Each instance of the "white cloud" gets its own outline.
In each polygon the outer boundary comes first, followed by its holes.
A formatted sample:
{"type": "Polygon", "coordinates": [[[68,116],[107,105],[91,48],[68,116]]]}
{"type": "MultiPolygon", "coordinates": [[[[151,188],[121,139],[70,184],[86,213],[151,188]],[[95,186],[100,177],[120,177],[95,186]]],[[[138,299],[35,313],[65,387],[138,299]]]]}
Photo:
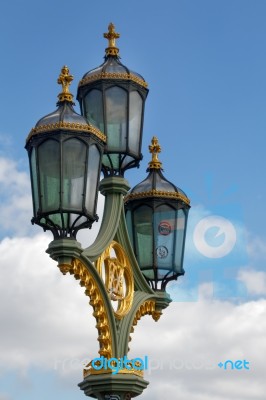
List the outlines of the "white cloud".
{"type": "MultiPolygon", "coordinates": [[[[57,371],[59,379],[69,379],[70,375],[75,382],[81,379],[82,371],[82,361],[97,356],[98,347],[97,336],[92,310],[82,289],[72,276],[63,276],[45,252],[52,235],[40,233],[30,238],[25,236],[30,231],[31,203],[29,176],[24,172],[19,171],[18,165],[12,161],[0,156],[0,175],[1,203],[0,214],[2,229],[12,232],[22,237],[6,238],[0,243],[0,291],[1,295],[0,310],[1,329],[0,334],[0,371],[26,371],[32,366],[57,371]]],[[[157,400],[167,397],[195,400],[213,400],[232,399],[237,400],[264,399],[266,386],[264,382],[264,356],[266,349],[265,333],[266,325],[266,299],[261,299],[240,304],[212,300],[212,287],[210,283],[203,282],[200,287],[200,296],[198,302],[173,302],[157,324],[147,316],[140,321],[132,337],[130,357],[140,357],[147,354],[150,359],[150,369],[145,376],[151,384],[143,394],[143,398],[157,400]],[[217,363],[227,359],[245,359],[251,362],[251,371],[224,371],[217,368],[217,363]]],[[[238,279],[244,282],[250,295],[266,295],[266,272],[244,269],[239,272],[238,279]]],[[[92,230],[82,230],[77,237],[85,247],[93,241],[100,226],[100,222],[94,224],[92,230]]],[[[250,248],[251,254],[265,254],[264,242],[257,238],[250,248]]],[[[196,255],[195,249],[187,247],[186,253],[191,261],[196,255]]],[[[104,199],[100,194],[98,212],[101,218],[104,199]]],[[[209,213],[199,206],[198,214],[203,217],[209,213]]],[[[195,209],[190,226],[197,220],[197,209],[195,209]]],[[[0,400],[10,400],[4,394],[0,395],[0,400]]],[[[182,277],[179,284],[182,291],[182,277]]]]}
{"type": "Polygon", "coordinates": [[[10,159],[4,157],[0,157],[0,191],[1,195],[0,200],[1,204],[0,211],[1,231],[11,234],[22,235],[28,233],[30,229],[30,221],[32,214],[32,206],[30,188],[30,179],[28,174],[22,171],[19,171],[17,163],[10,159]]]}
{"type": "MultiPolygon", "coordinates": [[[[247,399],[264,399],[266,386],[264,382],[264,356],[266,349],[265,331],[266,327],[266,300],[251,301],[241,304],[210,300],[210,284],[203,284],[200,289],[201,297],[198,302],[191,303],[173,302],[163,315],[160,321],[156,323],[149,317],[143,318],[136,327],[132,337],[130,357],[141,357],[148,354],[150,361],[150,370],[144,375],[150,382],[150,386],[143,394],[143,398],[157,400],[163,398],[166,391],[168,397],[196,400],[247,399]],[[245,359],[251,362],[251,371],[225,371],[218,369],[217,363],[229,359],[245,359]]],[[[82,368],[82,361],[97,356],[98,347],[97,334],[91,308],[82,288],[72,276],[63,276],[45,252],[49,241],[46,234],[40,234],[32,238],[24,238],[4,239],[0,244],[0,270],[1,276],[0,287],[1,299],[0,308],[1,330],[0,349],[2,370],[26,370],[32,366],[57,371],[59,380],[72,378],[75,383],[81,380],[82,368]]]]}
{"type": "Polygon", "coordinates": [[[156,324],[148,319],[142,320],[132,336],[131,346],[134,357],[138,354],[150,354],[151,368],[155,368],[145,376],[151,383],[142,398],[160,400],[167,391],[167,397],[196,400],[247,399],[264,399],[266,386],[264,379],[264,356],[266,349],[265,331],[266,327],[266,299],[237,305],[227,302],[212,302],[203,298],[196,303],[174,303],[166,310],[160,321],[156,324]],[[226,371],[217,367],[218,362],[229,360],[247,359],[250,363],[250,370],[242,370],[226,371]]]}
{"type": "Polygon", "coordinates": [[[254,261],[262,260],[265,261],[266,259],[266,242],[265,238],[263,238],[253,235],[255,234],[248,233],[247,244],[247,248],[250,258],[254,261]]]}
{"type": "Polygon", "coordinates": [[[95,322],[91,315],[91,308],[88,304],[88,298],[84,295],[84,291],[71,275],[64,277],[58,269],[55,262],[51,260],[44,250],[49,246],[46,234],[41,234],[32,238],[16,238],[3,240],[0,245],[0,267],[1,279],[0,283],[1,301],[0,306],[1,332],[0,349],[2,369],[19,368],[26,369],[31,365],[53,368],[57,360],[62,360],[66,357],[81,357],[94,356],[97,352],[96,330],[94,328],[95,322]],[[88,343],[95,343],[89,347],[88,343]]]}
{"type": "Polygon", "coordinates": [[[244,283],[246,287],[249,294],[252,295],[266,295],[266,272],[256,270],[248,269],[243,269],[239,271],[238,275],[238,279],[244,283]]]}

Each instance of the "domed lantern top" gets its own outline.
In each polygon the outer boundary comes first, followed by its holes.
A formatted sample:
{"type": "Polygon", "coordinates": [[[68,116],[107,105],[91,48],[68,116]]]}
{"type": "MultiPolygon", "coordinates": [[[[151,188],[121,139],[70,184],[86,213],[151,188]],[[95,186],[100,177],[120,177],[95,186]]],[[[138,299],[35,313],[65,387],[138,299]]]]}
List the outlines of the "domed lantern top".
{"type": "Polygon", "coordinates": [[[74,77],[70,75],[68,67],[64,66],[57,81],[62,85],[62,91],[58,96],[57,109],[39,120],[28,136],[26,142],[26,148],[29,155],[31,176],[34,216],[31,222],[42,226],[46,230],[51,230],[55,238],[62,237],[75,237],[78,230],[86,227],[90,228],[93,222],[98,219],[96,210],[99,180],[105,135],[98,129],[88,124],[85,118],[75,112],[73,108],[73,97],[69,90],[69,86],[74,77]]]}
{"type": "Polygon", "coordinates": [[[133,188],[125,198],[125,204],[126,218],[129,234],[136,257],[143,274],[154,290],[165,290],[167,284],[170,280],[177,279],[177,277],[184,274],[183,263],[186,230],[188,213],[190,206],[190,201],[184,192],[164,177],[162,173],[162,165],[158,158],[158,154],[161,150],[157,137],[153,137],[152,142],[149,149],[152,154],[152,159],[147,170],[148,174],[147,178],[133,188]]]}
{"type": "Polygon", "coordinates": [[[107,33],[103,34],[108,41],[108,46],[105,51],[105,59],[103,64],[85,74],[79,84],[77,98],[80,104],[82,114],[87,120],[90,123],[105,133],[107,137],[107,144],[105,148],[102,165],[102,169],[105,176],[114,175],[124,175],[125,170],[138,166],[139,162],[142,158],[141,149],[145,101],[148,93],[147,84],[142,76],[130,70],[120,62],[119,50],[116,46],[116,40],[120,36],[115,30],[115,26],[110,22],[107,33]]]}

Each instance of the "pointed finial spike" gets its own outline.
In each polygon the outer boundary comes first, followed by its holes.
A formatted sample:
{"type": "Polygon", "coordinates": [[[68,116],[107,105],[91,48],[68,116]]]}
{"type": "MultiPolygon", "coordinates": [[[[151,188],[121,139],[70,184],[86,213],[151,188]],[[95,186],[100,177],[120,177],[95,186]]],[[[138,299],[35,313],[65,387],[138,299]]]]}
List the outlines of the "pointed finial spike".
{"type": "Polygon", "coordinates": [[[149,150],[152,155],[152,160],[153,161],[149,162],[149,169],[161,169],[162,167],[162,163],[159,161],[158,156],[158,155],[161,151],[161,147],[159,143],[158,138],[154,136],[151,141],[151,145],[149,145],[149,150]]]}
{"type": "Polygon", "coordinates": [[[118,56],[119,52],[119,50],[116,46],[116,38],[117,40],[120,36],[120,34],[115,31],[115,25],[112,23],[110,23],[108,27],[108,33],[105,33],[103,34],[104,38],[108,39],[108,46],[105,50],[106,54],[106,56],[118,56]]]}
{"type": "Polygon", "coordinates": [[[70,85],[73,79],[73,76],[69,74],[69,69],[67,66],[63,66],[61,70],[61,72],[58,78],[57,82],[62,85],[62,91],[58,96],[59,102],[67,101],[73,103],[73,95],[70,93],[69,88],[70,85]]]}

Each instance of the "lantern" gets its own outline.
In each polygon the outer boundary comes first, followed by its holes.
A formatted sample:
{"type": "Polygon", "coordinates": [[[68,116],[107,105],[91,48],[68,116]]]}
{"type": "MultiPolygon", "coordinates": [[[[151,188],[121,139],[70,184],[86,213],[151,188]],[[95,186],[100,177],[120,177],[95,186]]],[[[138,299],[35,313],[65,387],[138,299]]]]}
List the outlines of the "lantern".
{"type": "Polygon", "coordinates": [[[141,270],[147,280],[154,290],[165,290],[166,285],[170,280],[177,279],[177,277],[184,274],[183,263],[188,212],[190,207],[189,200],[183,191],[167,180],[162,173],[162,165],[158,158],[158,154],[161,150],[157,137],[153,137],[151,146],[149,148],[152,155],[152,159],[147,170],[149,173],[147,178],[132,189],[125,199],[125,207],[127,226],[133,249],[141,270]]]}

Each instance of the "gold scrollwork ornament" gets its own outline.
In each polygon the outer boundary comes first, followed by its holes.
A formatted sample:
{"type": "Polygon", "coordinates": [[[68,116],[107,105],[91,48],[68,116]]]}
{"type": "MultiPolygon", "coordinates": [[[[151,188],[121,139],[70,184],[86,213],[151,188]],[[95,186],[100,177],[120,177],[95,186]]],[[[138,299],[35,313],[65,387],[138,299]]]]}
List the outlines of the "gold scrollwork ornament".
{"type": "Polygon", "coordinates": [[[120,244],[115,241],[112,241],[109,247],[104,252],[96,262],[96,267],[105,284],[105,286],[113,305],[115,305],[114,314],[117,319],[122,319],[128,312],[132,306],[134,291],[134,284],[133,275],[129,260],[124,250],[120,244]]]}

